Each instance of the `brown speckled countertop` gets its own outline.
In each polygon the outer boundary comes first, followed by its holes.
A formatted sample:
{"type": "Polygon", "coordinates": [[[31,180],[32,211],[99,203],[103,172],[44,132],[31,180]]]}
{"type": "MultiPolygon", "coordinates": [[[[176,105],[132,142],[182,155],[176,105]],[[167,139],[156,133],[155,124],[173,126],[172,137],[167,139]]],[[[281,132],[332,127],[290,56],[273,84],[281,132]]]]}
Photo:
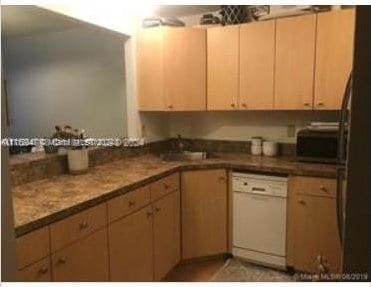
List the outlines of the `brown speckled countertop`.
{"type": "Polygon", "coordinates": [[[218,158],[199,161],[164,161],[153,155],[138,156],[116,161],[91,168],[87,174],[81,175],[71,175],[65,174],[13,187],[13,198],[15,229],[17,237],[21,235],[59,220],[124,193],[142,185],[147,184],[176,171],[195,169],[217,168],[240,169],[255,171],[299,175],[330,177],[336,177],[336,169],[334,165],[304,163],[295,161],[295,159],[278,157],[274,158],[255,156],[233,153],[235,154],[219,154],[218,158]]]}

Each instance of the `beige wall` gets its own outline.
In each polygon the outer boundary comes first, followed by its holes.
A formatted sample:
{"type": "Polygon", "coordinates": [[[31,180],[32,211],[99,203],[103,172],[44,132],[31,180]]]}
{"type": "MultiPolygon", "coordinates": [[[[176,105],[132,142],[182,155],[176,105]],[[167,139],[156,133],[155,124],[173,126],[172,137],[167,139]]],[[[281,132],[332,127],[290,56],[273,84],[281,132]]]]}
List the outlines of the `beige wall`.
{"type": "Polygon", "coordinates": [[[273,140],[281,142],[296,142],[296,137],[289,136],[288,131],[288,127],[295,126],[295,133],[306,125],[313,121],[336,121],[337,117],[337,112],[326,112],[322,111],[318,112],[302,111],[246,111],[234,112],[208,112],[172,113],[169,117],[170,136],[174,137],[178,134],[188,138],[216,139],[231,140],[248,140],[253,136],[261,136],[268,140],[273,140]]]}

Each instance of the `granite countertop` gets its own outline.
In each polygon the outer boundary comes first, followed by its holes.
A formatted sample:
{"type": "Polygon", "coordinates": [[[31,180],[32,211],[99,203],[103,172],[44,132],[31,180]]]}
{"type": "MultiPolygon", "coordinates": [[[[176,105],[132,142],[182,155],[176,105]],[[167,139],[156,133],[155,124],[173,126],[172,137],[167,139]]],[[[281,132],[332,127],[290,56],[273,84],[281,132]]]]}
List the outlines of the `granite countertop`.
{"type": "Polygon", "coordinates": [[[218,158],[195,161],[165,161],[153,155],[146,155],[127,158],[91,168],[87,174],[79,175],[64,174],[14,187],[13,192],[14,219],[16,236],[19,236],[62,219],[68,216],[100,203],[143,185],[157,180],[176,171],[196,169],[218,168],[239,169],[296,175],[301,175],[327,177],[336,177],[336,166],[332,165],[297,162],[294,158],[277,157],[273,158],[233,153],[235,154],[218,154],[218,158]]]}

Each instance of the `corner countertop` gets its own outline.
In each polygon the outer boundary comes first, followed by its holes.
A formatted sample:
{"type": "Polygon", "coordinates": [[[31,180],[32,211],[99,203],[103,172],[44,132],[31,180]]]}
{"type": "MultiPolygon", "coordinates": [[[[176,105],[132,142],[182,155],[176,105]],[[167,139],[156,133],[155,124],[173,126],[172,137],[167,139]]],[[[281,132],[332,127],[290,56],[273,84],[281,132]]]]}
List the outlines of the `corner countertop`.
{"type": "Polygon", "coordinates": [[[199,161],[165,161],[152,154],[127,158],[91,168],[88,173],[81,175],[73,175],[65,174],[13,187],[13,198],[15,233],[19,236],[57,221],[134,189],[138,187],[155,181],[165,176],[177,171],[215,168],[238,169],[259,172],[282,173],[280,174],[326,177],[336,177],[336,165],[297,162],[295,158],[254,156],[250,155],[232,153],[234,154],[218,154],[218,158],[199,161]]]}

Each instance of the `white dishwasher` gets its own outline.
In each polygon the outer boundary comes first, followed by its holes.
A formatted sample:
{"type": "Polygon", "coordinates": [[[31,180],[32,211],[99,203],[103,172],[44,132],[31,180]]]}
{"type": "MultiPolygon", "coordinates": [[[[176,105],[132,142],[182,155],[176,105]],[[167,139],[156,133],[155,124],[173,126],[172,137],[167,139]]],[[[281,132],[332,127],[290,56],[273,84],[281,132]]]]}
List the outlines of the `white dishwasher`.
{"type": "Polygon", "coordinates": [[[286,217],[287,195],[287,177],[276,176],[260,175],[250,173],[234,172],[233,175],[233,245],[232,252],[234,256],[255,262],[284,269],[286,268],[286,217]]]}

